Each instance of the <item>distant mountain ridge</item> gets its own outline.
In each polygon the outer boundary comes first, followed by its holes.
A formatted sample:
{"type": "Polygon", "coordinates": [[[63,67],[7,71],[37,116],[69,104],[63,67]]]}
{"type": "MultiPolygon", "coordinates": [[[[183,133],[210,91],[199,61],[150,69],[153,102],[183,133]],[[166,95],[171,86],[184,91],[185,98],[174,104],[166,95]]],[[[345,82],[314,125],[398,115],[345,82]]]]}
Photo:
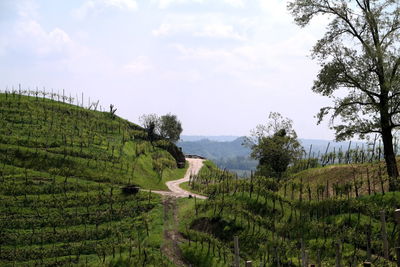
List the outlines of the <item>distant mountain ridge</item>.
{"type": "Polygon", "coordinates": [[[211,159],[222,158],[229,158],[239,156],[249,156],[251,150],[248,148],[242,145],[245,137],[237,137],[232,141],[216,141],[208,139],[201,139],[197,141],[181,141],[176,144],[182,148],[183,152],[186,154],[197,154],[204,157],[211,159]]]}
{"type": "MultiPolygon", "coordinates": [[[[180,141],[176,144],[182,148],[184,153],[189,154],[197,154],[211,159],[223,157],[224,158],[234,156],[248,156],[252,150],[242,145],[246,136],[202,136],[182,136],[180,141]]],[[[353,149],[357,147],[362,148],[362,147],[366,148],[367,144],[365,142],[357,141],[350,141],[338,142],[320,139],[298,139],[307,153],[309,152],[311,145],[312,147],[311,152],[317,153],[325,153],[328,147],[328,152],[340,149],[345,152],[349,147],[353,149]]]]}
{"type": "Polygon", "coordinates": [[[211,141],[224,142],[230,142],[235,140],[241,136],[224,135],[220,136],[213,136],[195,135],[183,135],[180,137],[180,141],[185,142],[194,142],[204,140],[206,139],[211,141]]]}
{"type": "MultiPolygon", "coordinates": [[[[219,167],[234,170],[254,170],[257,165],[257,161],[250,158],[251,149],[242,145],[244,141],[245,137],[233,136],[182,136],[182,141],[180,141],[176,144],[183,149],[184,154],[196,154],[207,158],[215,162],[219,167]]],[[[341,150],[346,152],[349,147],[353,149],[357,147],[361,148],[363,145],[366,149],[366,144],[359,141],[345,142],[336,142],[327,140],[315,139],[299,139],[299,140],[307,154],[309,153],[311,147],[311,153],[315,158],[319,154],[323,154],[327,151],[329,152],[341,150]]]]}

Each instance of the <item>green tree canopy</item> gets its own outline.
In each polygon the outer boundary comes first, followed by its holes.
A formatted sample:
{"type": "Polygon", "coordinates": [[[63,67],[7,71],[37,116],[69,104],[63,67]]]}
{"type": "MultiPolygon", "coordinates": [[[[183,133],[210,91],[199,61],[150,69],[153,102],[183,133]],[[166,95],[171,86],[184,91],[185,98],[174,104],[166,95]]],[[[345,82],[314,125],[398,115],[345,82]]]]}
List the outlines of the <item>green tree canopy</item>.
{"type": "Polygon", "coordinates": [[[289,165],[301,157],[303,149],[297,139],[297,135],[292,126],[292,121],[287,118],[283,118],[281,114],[272,111],[269,116],[269,120],[266,125],[258,125],[251,133],[250,137],[247,137],[244,143],[252,149],[251,157],[260,161],[257,167],[257,174],[269,177],[281,178],[282,174],[286,171],[289,165]]]}
{"type": "Polygon", "coordinates": [[[146,130],[148,134],[149,139],[152,141],[156,140],[157,136],[163,138],[175,143],[180,139],[180,135],[183,129],[181,123],[178,119],[177,116],[170,113],[167,114],[160,117],[155,114],[148,114],[142,115],[139,119],[142,125],[146,130]]]}
{"type": "Polygon", "coordinates": [[[180,139],[180,135],[183,131],[181,123],[178,119],[177,116],[170,113],[167,114],[160,117],[159,126],[160,135],[164,138],[165,138],[175,143],[180,139]]]}
{"type": "MultiPolygon", "coordinates": [[[[318,117],[318,124],[325,116],[330,116],[332,127],[335,131],[337,140],[347,139],[357,135],[363,138],[372,133],[378,133],[382,138],[388,175],[393,178],[399,177],[394,151],[392,131],[400,125],[400,76],[399,72],[400,62],[400,2],[396,0],[293,0],[287,5],[297,24],[304,27],[315,17],[319,15],[326,16],[331,19],[325,34],[315,45],[311,55],[320,62],[321,68],[313,87],[313,91],[333,99],[333,105],[321,108],[318,117]]],[[[398,190],[397,179],[390,179],[390,190],[398,190]]]]}

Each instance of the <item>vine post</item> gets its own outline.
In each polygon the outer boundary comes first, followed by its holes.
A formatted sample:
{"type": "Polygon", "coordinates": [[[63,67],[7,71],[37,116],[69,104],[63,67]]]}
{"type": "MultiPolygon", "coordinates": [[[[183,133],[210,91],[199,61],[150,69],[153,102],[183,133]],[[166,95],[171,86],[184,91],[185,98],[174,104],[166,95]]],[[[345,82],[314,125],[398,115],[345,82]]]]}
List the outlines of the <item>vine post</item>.
{"type": "MultiPolygon", "coordinates": [[[[398,244],[397,245],[395,249],[396,253],[396,262],[398,267],[400,267],[400,237],[400,233],[396,241],[394,242],[398,244]]],[[[396,209],[394,212],[395,221],[398,226],[400,226],[400,209],[396,209]]]]}
{"type": "Polygon", "coordinates": [[[383,244],[383,248],[384,256],[385,260],[389,260],[389,251],[387,235],[386,226],[385,211],[381,211],[380,213],[381,223],[381,231],[383,244]]]}
{"type": "Polygon", "coordinates": [[[234,266],[236,267],[240,267],[240,263],[239,250],[239,241],[238,236],[234,236],[234,247],[235,257],[234,266]]]}

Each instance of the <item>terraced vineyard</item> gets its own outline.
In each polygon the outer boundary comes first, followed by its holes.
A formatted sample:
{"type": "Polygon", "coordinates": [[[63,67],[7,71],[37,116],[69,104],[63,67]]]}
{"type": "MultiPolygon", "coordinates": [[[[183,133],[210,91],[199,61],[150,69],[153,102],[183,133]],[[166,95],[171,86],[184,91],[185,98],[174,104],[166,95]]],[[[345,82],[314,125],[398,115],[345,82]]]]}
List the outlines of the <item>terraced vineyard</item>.
{"type": "Polygon", "coordinates": [[[203,202],[193,200],[189,203],[182,203],[181,214],[181,230],[188,242],[181,245],[185,259],[196,266],[231,266],[234,261],[234,235],[239,237],[240,260],[243,265],[245,260],[253,260],[253,266],[307,266],[312,263],[318,266],[361,266],[363,262],[370,261],[375,266],[396,266],[396,248],[399,244],[400,229],[395,221],[394,212],[400,205],[400,193],[377,190],[373,191],[364,190],[366,183],[365,167],[377,171],[368,173],[371,181],[383,181],[383,190],[388,185],[384,178],[377,177],[381,163],[354,166],[350,172],[347,165],[334,167],[338,169],[343,168],[341,179],[335,179],[335,184],[330,184],[328,189],[322,190],[326,184],[325,180],[316,179],[303,182],[301,178],[319,176],[329,178],[333,167],[310,169],[303,172],[285,182],[278,183],[275,179],[253,176],[249,179],[240,179],[234,175],[218,169],[208,161],[197,177],[192,177],[189,187],[211,197],[203,202]],[[359,188],[356,196],[357,185],[364,183],[363,190],[359,188]]]}
{"type": "Polygon", "coordinates": [[[164,140],[149,142],[145,131],[141,127],[115,116],[114,112],[102,112],[86,109],[63,102],[49,99],[37,93],[32,97],[15,93],[0,93],[0,266],[29,265],[46,265],[50,266],[68,264],[91,265],[95,266],[106,265],[169,266],[169,260],[161,253],[162,235],[162,215],[163,209],[159,196],[145,192],[134,194],[123,194],[121,188],[128,185],[135,184],[145,188],[164,190],[166,181],[183,177],[186,169],[177,169],[176,161],[183,156],[178,154],[175,146],[164,140]]]}

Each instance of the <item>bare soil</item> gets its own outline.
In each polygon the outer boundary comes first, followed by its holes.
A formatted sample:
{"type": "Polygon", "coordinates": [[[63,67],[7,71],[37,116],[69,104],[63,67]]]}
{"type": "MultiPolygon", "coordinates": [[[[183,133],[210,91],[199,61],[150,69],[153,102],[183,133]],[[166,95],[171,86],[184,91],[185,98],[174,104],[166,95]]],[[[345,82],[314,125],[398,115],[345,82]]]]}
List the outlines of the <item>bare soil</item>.
{"type": "Polygon", "coordinates": [[[191,175],[197,175],[203,165],[203,159],[186,158],[186,159],[189,163],[189,167],[184,177],[180,179],[167,182],[166,183],[166,184],[170,191],[153,191],[151,192],[166,196],[170,196],[180,198],[188,197],[190,196],[195,197],[201,199],[206,199],[207,197],[190,192],[183,189],[179,186],[181,183],[188,182],[190,178],[191,175]]]}
{"type": "Polygon", "coordinates": [[[178,214],[177,198],[194,197],[201,199],[206,199],[207,197],[201,195],[195,194],[180,188],[179,184],[189,181],[191,175],[197,175],[203,165],[204,160],[200,159],[186,158],[189,163],[189,167],[184,177],[177,180],[167,182],[166,184],[170,191],[151,191],[163,196],[164,214],[164,243],[161,249],[164,255],[166,255],[176,266],[188,266],[188,263],[183,259],[181,249],[180,251],[179,243],[184,241],[184,239],[177,229],[178,227],[178,214]]]}

